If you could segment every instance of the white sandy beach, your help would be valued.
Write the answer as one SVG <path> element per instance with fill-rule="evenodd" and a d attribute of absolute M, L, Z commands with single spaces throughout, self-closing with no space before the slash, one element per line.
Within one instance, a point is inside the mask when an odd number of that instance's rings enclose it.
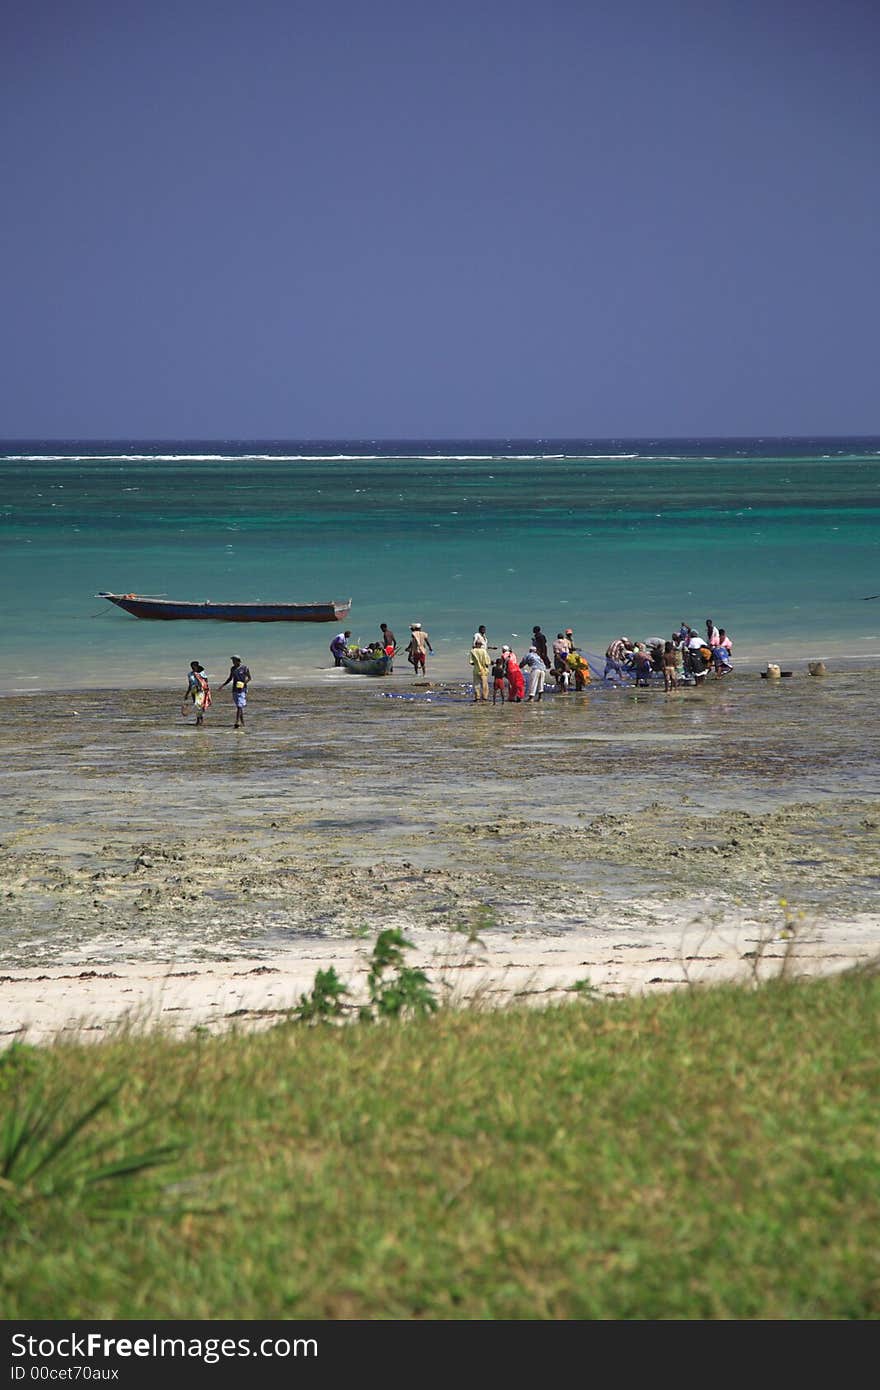
<path fill-rule="evenodd" d="M 854 919 L 799 923 L 794 933 L 767 934 L 761 923 L 742 917 L 719 923 L 681 923 L 685 911 L 699 912 L 694 902 L 667 920 L 658 920 L 647 902 L 643 929 L 614 932 L 609 922 L 591 931 L 534 937 L 524 932 L 490 930 L 476 945 L 454 936 L 438 944 L 436 933 L 413 926 L 406 931 L 414 949 L 407 953 L 408 963 L 425 969 L 439 1001 L 485 1007 L 513 1003 L 540 1004 L 564 1000 L 577 985 L 591 984 L 598 997 L 653 993 L 682 987 L 736 982 L 749 986 L 784 974 L 805 979 L 865 965 L 876 959 L 880 930 L 880 914 L 862 914 Z M 2 1045 L 10 1041 L 91 1040 L 111 1036 L 120 1028 L 152 1029 L 184 1036 L 199 1027 L 214 1032 L 270 1026 L 279 1022 L 313 985 L 316 972 L 332 966 L 351 991 L 352 1005 L 363 1000 L 370 942 L 312 941 L 288 953 L 235 960 L 120 963 L 110 969 L 15 971 L 2 975 Z"/>

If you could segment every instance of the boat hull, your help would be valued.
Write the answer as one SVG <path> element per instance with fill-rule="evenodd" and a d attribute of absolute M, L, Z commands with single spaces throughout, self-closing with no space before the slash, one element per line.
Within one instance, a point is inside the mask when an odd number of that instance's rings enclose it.
<path fill-rule="evenodd" d="M 386 654 L 373 658 L 355 658 L 343 654 L 340 659 L 344 668 L 352 673 L 373 676 L 382 676 L 391 674 L 393 670 L 393 657 Z"/>
<path fill-rule="evenodd" d="M 188 620 L 195 619 L 234 622 L 335 622 L 345 618 L 349 613 L 351 601 L 316 604 L 228 603 L 174 601 L 169 599 L 150 598 L 134 594 L 119 595 L 107 592 L 97 594 L 135 617 L 150 620 Z"/>

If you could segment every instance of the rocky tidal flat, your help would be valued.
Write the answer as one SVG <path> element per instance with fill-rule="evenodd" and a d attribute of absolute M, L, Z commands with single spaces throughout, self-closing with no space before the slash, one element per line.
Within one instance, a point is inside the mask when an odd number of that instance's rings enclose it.
<path fill-rule="evenodd" d="M 604 992 L 675 986 L 691 978 L 738 978 L 782 960 L 810 971 L 842 968 L 880 955 L 880 784 L 872 672 L 840 673 L 776 685 L 742 674 L 699 691 L 605 690 L 548 697 L 538 706 L 473 707 L 464 684 L 360 681 L 328 688 L 254 690 L 244 734 L 232 731 L 232 707 L 219 696 L 201 731 L 180 717 L 179 700 L 163 691 L 81 692 L 4 699 L 0 866 L 0 1026 L 3 1038 L 50 1035 L 76 1018 L 116 1019 L 188 979 L 188 1004 L 162 1006 L 178 1028 L 284 1011 L 327 960 L 362 975 L 365 949 L 382 927 L 400 927 L 414 943 L 414 954 L 460 988 L 477 982 L 488 995 L 545 997 L 585 979 Z M 222 979 L 221 1004 L 209 1009 L 192 982 Z"/>

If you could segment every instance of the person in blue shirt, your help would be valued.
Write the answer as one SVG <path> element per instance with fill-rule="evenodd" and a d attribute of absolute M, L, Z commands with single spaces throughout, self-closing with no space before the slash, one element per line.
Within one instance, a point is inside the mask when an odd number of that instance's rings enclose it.
<path fill-rule="evenodd" d="M 240 656 L 232 655 L 231 660 L 232 664 L 229 674 L 219 688 L 231 683 L 234 704 L 236 709 L 234 728 L 244 728 L 244 712 L 247 702 L 247 692 L 251 677 L 249 669 L 242 661 Z"/>

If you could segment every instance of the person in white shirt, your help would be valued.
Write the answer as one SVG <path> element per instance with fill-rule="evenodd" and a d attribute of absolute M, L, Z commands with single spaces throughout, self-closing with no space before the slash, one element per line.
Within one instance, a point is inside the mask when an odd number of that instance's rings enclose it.
<path fill-rule="evenodd" d="M 526 681 L 526 702 L 534 700 L 540 701 L 543 693 L 547 668 L 536 647 L 532 645 L 520 664 L 521 670 L 525 673 Z"/>

